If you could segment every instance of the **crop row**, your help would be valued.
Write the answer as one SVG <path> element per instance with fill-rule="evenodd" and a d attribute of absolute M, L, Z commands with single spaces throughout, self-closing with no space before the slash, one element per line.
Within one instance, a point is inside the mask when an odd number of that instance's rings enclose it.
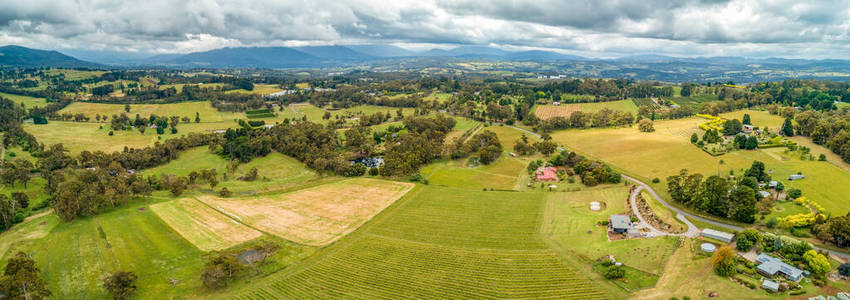
<path fill-rule="evenodd" d="M 330 255 L 303 271 L 264 287 L 239 296 L 244 299 L 296 298 L 477 298 L 569 298 L 598 299 L 604 296 L 592 282 L 576 273 L 562 262 L 555 252 L 544 250 L 519 251 L 515 250 L 485 250 L 481 251 L 404 241 L 372 235 L 368 235 Z"/>

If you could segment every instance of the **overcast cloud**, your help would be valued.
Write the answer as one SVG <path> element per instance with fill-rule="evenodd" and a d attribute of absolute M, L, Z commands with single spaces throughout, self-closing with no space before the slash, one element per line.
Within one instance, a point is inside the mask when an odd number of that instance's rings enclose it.
<path fill-rule="evenodd" d="M 489 45 L 511 48 L 547 48 L 572 53 L 595 56 L 613 56 L 649 53 L 689 56 L 769 56 L 823 58 L 850 58 L 850 2 L 837 0 L 805 1 L 777 0 L 608 0 L 569 1 L 467 0 L 374 0 L 333 1 L 195 0 L 182 1 L 162 0 L 130 1 L 92 0 L 0 0 L 0 44 L 14 44 L 45 49 L 69 49 L 110 50 L 167 53 L 183 53 L 232 46 L 281 46 L 368 43 L 386 43 L 418 48 L 464 44 Z"/>

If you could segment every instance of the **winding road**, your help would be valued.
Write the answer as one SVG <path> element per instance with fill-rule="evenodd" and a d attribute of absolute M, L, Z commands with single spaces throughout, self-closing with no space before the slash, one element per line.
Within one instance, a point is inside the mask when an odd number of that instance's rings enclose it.
<path fill-rule="evenodd" d="M 660 203 L 669 209 L 677 213 L 677 219 L 681 220 L 687 224 L 689 229 L 685 234 L 692 233 L 691 229 L 700 230 L 690 222 L 687 218 L 689 218 L 719 227 L 734 231 L 743 231 L 745 228 L 739 226 L 716 221 L 692 214 L 668 203 L 661 197 L 647 184 L 633 177 L 623 174 L 620 175 L 625 179 L 633 182 L 639 186 L 635 191 L 639 192 L 639 189 L 644 189 L 648 192 Z M 850 253 L 813 246 L 815 250 L 827 252 L 836 257 L 850 262 Z M 541 135 L 525 129 L 510 125 L 504 125 L 529 134 L 541 140 Z M 633 200 L 632 202 L 633 209 L 641 222 L 653 230 L 664 233 L 651 227 L 643 219 L 636 207 Z M 557 149 L 563 151 L 566 149 L 559 145 Z M 635 197 L 634 193 L 629 197 Z"/>
<path fill-rule="evenodd" d="M 630 195 L 630 200 L 631 208 L 640 222 L 636 228 L 647 228 L 649 231 L 649 237 L 662 236 L 684 236 L 693 238 L 699 236 L 700 232 L 699 228 L 696 226 L 681 214 L 677 214 L 676 218 L 686 224 L 688 228 L 686 232 L 677 234 L 669 233 L 663 231 L 653 227 L 651 224 L 644 219 L 637 205 L 637 197 L 644 188 L 646 187 L 639 185 L 633 189 Z"/>

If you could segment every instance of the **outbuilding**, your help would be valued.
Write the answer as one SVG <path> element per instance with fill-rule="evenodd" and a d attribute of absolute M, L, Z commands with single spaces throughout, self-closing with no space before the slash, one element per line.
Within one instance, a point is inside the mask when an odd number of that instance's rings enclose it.
<path fill-rule="evenodd" d="M 733 234 L 719 231 L 707 228 L 706 228 L 701 232 L 701 236 L 721 241 L 729 243 L 733 240 L 734 236 Z"/>
<path fill-rule="evenodd" d="M 776 282 L 768 279 L 764 279 L 761 287 L 766 290 L 774 292 L 778 292 L 779 288 L 779 283 Z"/>
<path fill-rule="evenodd" d="M 804 175 L 800 174 L 792 174 L 794 175 L 790 175 L 788 179 L 790 181 L 803 179 L 805 178 Z"/>
<path fill-rule="evenodd" d="M 632 228 L 631 224 L 631 220 L 629 216 L 623 215 L 611 215 L 609 218 L 609 226 L 614 233 L 624 233 L 628 231 L 628 230 Z"/>

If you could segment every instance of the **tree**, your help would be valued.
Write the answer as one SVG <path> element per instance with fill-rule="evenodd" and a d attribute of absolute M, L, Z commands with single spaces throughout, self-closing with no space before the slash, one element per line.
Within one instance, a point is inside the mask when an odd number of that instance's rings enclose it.
<path fill-rule="evenodd" d="M 238 262 L 235 256 L 225 252 L 213 251 L 206 255 L 208 257 L 201 275 L 201 279 L 206 287 L 214 289 L 225 287 L 244 267 Z"/>
<path fill-rule="evenodd" d="M 757 138 L 753 136 L 748 136 L 743 147 L 748 150 L 753 150 L 757 148 L 758 146 L 758 142 Z"/>
<path fill-rule="evenodd" d="M 226 187 L 224 187 L 219 191 L 220 196 L 224 197 L 228 197 L 232 196 L 233 192 L 229 191 Z"/>
<path fill-rule="evenodd" d="M 742 126 L 741 122 L 736 119 L 733 119 L 728 121 L 723 124 L 723 131 L 724 135 L 732 136 L 742 131 Z"/>
<path fill-rule="evenodd" d="M 758 244 L 761 240 L 761 234 L 757 231 L 753 229 L 746 229 L 746 230 L 739 232 L 737 236 L 736 245 L 737 250 L 744 252 L 750 251 L 754 245 Z"/>
<path fill-rule="evenodd" d="M 644 132 L 654 132 L 655 130 L 653 124 L 653 122 L 647 119 L 643 119 L 638 123 L 639 131 Z"/>
<path fill-rule="evenodd" d="M 125 104 L 124 111 L 127 113 L 131 112 L 130 111 L 130 106 L 129 104 Z"/>
<path fill-rule="evenodd" d="M 758 161 L 753 161 L 751 167 L 745 171 L 744 176 L 747 177 L 753 177 L 760 182 L 766 182 L 771 180 L 770 176 L 766 173 L 765 169 L 765 163 Z"/>
<path fill-rule="evenodd" d="M 795 188 L 791 188 L 787 193 L 787 197 L 790 199 L 794 199 L 798 198 L 802 196 L 802 191 L 799 189 Z"/>
<path fill-rule="evenodd" d="M 494 146 L 496 145 L 491 145 L 486 147 L 482 148 L 478 151 L 478 155 L 480 163 L 485 165 L 489 164 L 494 161 L 500 156 L 501 152 L 501 148 Z"/>
<path fill-rule="evenodd" d="M 143 125 L 142 126 L 138 126 L 137 129 L 140 133 L 140 134 L 144 135 L 145 132 L 147 127 Z"/>
<path fill-rule="evenodd" d="M 612 279 L 610 280 L 623 278 L 625 276 L 625 272 L 622 267 L 614 266 L 605 271 L 604 275 L 606 279 Z"/>
<path fill-rule="evenodd" d="M 786 118 L 780 130 L 780 133 L 784 136 L 794 136 L 794 132 L 791 117 L 787 117 L 789 118 Z"/>
<path fill-rule="evenodd" d="M 715 253 L 712 258 L 712 262 L 715 273 L 719 275 L 724 277 L 733 275 L 736 271 L 735 264 L 735 259 L 736 253 L 734 249 L 727 245 L 719 248 Z"/>
<path fill-rule="evenodd" d="M 136 287 L 135 282 L 138 278 L 134 272 L 130 271 L 118 271 L 104 278 L 103 283 L 104 288 L 112 295 L 114 300 L 120 300 L 129 299 L 132 294 L 136 291 Z"/>
<path fill-rule="evenodd" d="M 845 276 L 850 276 L 850 263 L 843 263 L 838 267 L 838 271 L 840 275 Z"/>
<path fill-rule="evenodd" d="M 9 259 L 3 275 L 0 279 L 0 290 L 6 299 L 44 299 L 50 297 L 51 293 L 47 288 L 46 284 L 41 277 L 34 261 L 30 256 L 22 252 L 18 252 L 15 256 Z"/>
<path fill-rule="evenodd" d="M 547 156 L 553 153 L 554 153 L 557 148 L 557 144 L 556 144 L 550 140 L 545 140 L 541 142 L 536 142 L 534 145 L 535 149 L 539 152 L 545 156 Z"/>
<path fill-rule="evenodd" d="M 697 133 L 694 133 L 692 134 L 690 139 L 691 143 L 695 144 L 696 143 L 699 141 L 699 137 L 698 137 Z"/>
<path fill-rule="evenodd" d="M 741 123 L 744 125 L 752 125 L 751 120 L 751 118 L 749 114 L 744 114 Z"/>
<path fill-rule="evenodd" d="M 810 271 L 814 274 L 819 275 L 823 275 L 831 269 L 831 266 L 828 260 L 824 255 L 819 253 L 814 250 L 807 250 L 803 255 L 803 259 L 809 267 Z"/>
<path fill-rule="evenodd" d="M 11 195 L 12 200 L 16 202 L 18 207 L 23 208 L 27 208 L 29 204 L 28 202 L 29 198 L 28 198 L 27 194 L 26 194 L 22 192 L 12 192 Z"/>
<path fill-rule="evenodd" d="M 195 121 L 195 123 L 199 123 L 200 121 L 199 112 L 196 112 Z"/>

